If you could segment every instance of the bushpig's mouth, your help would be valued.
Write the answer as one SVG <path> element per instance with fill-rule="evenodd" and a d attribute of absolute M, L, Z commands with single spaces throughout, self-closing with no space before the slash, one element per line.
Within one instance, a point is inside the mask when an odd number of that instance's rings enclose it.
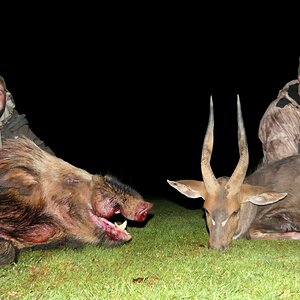
<path fill-rule="evenodd" d="M 145 221 L 145 220 L 153 206 L 153 204 L 148 202 L 141 201 L 133 207 L 123 206 L 119 205 L 116 201 L 112 201 L 110 199 L 107 201 L 99 202 L 90 210 L 90 214 L 93 221 L 97 226 L 101 228 L 103 232 L 105 232 L 111 241 L 120 242 L 125 242 L 131 240 L 131 235 L 126 231 L 127 221 L 126 221 L 119 225 L 108 220 L 119 214 L 121 214 L 125 218 L 132 221 L 141 222 Z"/>
<path fill-rule="evenodd" d="M 115 223 L 110 222 L 109 220 L 103 217 L 99 217 L 95 215 L 92 211 L 90 211 L 90 215 L 94 223 L 102 229 L 112 240 L 117 241 L 121 241 L 125 242 L 130 240 L 131 239 L 131 235 L 126 231 L 127 221 L 126 219 L 121 225 L 118 225 L 115 221 Z"/>

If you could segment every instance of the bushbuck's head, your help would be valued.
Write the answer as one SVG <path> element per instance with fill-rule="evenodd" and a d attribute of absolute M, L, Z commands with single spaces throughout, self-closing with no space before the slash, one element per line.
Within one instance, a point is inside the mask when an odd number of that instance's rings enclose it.
<path fill-rule="evenodd" d="M 238 139 L 240 158 L 238 163 L 231 177 L 221 177 L 217 179 L 212 170 L 210 163 L 213 145 L 213 129 L 214 125 L 213 102 L 211 96 L 210 101 L 210 113 L 208 126 L 203 145 L 201 161 L 201 166 L 203 181 L 191 180 L 185 180 L 173 181 L 167 180 L 170 185 L 189 198 L 196 198 L 201 197 L 205 200 L 204 205 L 207 225 L 209 232 L 209 248 L 224 249 L 230 244 L 231 240 L 237 238 L 244 228 L 250 225 L 252 220 L 249 213 L 241 212 L 243 205 L 250 202 L 257 205 L 264 205 L 276 202 L 285 197 L 286 193 L 271 192 L 265 187 L 259 186 L 255 186 L 244 183 L 249 162 L 248 148 L 241 110 L 239 96 L 237 100 Z M 256 209 L 252 207 L 246 210 Z"/>

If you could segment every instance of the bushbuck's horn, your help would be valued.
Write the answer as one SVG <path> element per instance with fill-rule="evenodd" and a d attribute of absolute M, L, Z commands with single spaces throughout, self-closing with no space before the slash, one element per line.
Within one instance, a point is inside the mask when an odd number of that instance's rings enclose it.
<path fill-rule="evenodd" d="M 202 151 L 201 164 L 201 168 L 203 180 L 206 189 L 209 194 L 214 194 L 217 190 L 219 186 L 219 184 L 212 170 L 210 163 L 212 153 L 213 145 L 214 137 L 213 139 L 214 122 L 213 101 L 211 95 L 210 100 L 210 112 L 208 125 L 206 133 L 204 140 Z"/>
<path fill-rule="evenodd" d="M 249 162 L 249 157 L 248 148 L 245 130 L 243 119 L 242 115 L 240 102 L 239 95 L 237 95 L 237 99 L 238 131 L 238 136 L 239 152 L 240 156 L 239 161 L 231 177 L 227 183 L 226 186 L 230 195 L 234 195 L 235 194 L 239 191 L 242 184 L 244 180 L 246 175 Z"/>

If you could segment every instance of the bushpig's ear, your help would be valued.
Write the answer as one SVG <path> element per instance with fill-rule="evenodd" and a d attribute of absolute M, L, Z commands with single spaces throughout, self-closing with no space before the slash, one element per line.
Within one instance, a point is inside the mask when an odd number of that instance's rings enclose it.
<path fill-rule="evenodd" d="M 29 169 L 25 168 L 14 168 L 10 170 L 1 174 L 0 175 L 0 188 L 13 188 L 18 190 L 21 195 L 27 195 L 31 194 L 32 190 L 37 183 L 38 185 L 38 183 L 35 177 Z"/>

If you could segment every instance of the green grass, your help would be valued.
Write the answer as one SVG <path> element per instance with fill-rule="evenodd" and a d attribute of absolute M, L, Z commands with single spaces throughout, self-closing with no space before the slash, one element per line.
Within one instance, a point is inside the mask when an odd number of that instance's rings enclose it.
<path fill-rule="evenodd" d="M 128 231 L 132 234 L 132 241 L 120 247 L 107 249 L 89 245 L 81 249 L 27 250 L 22 252 L 18 263 L 0 268 L 0 299 L 91 299 L 202 299 L 300 299 L 300 241 L 258 241 L 240 240 L 232 242 L 228 250 L 222 251 L 207 249 L 208 236 L 200 208 L 190 209 L 165 199 L 147 199 L 155 204 L 153 215 L 144 227 L 128 227 Z M 188 199 L 187 201 L 200 201 Z"/>

